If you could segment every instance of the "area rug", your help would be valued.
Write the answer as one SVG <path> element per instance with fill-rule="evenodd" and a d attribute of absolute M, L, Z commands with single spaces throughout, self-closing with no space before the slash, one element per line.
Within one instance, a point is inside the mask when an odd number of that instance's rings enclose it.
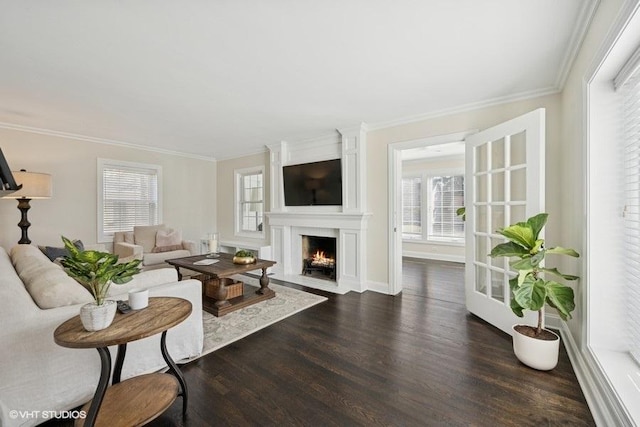
<path fill-rule="evenodd" d="M 276 297 L 230 313 L 218 318 L 207 312 L 203 312 L 204 341 L 203 352 L 199 357 L 203 356 L 299 312 L 327 300 L 328 298 L 271 283 L 268 286 L 275 291 Z M 254 287 L 259 288 L 258 279 L 245 276 L 235 276 L 239 280 Z"/>

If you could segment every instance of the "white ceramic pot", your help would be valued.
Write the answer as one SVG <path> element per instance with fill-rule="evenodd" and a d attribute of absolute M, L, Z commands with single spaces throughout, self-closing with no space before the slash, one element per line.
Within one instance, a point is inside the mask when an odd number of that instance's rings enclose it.
<path fill-rule="evenodd" d="M 546 330 L 555 336 L 555 340 L 543 340 L 526 336 L 522 334 L 515 329 L 517 325 L 513 325 L 513 347 L 516 357 L 523 363 L 528 366 L 538 370 L 551 370 L 557 365 L 558 361 L 560 337 L 552 331 Z"/>
<path fill-rule="evenodd" d="M 116 301 L 110 300 L 105 300 L 102 305 L 98 305 L 94 302 L 83 305 L 80 309 L 80 316 L 82 324 L 87 331 L 98 331 L 107 328 L 113 321 L 116 311 L 117 305 Z"/>

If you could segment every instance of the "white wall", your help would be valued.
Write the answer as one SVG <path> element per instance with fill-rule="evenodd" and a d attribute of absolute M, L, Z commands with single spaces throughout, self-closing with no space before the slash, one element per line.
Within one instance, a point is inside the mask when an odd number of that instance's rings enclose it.
<path fill-rule="evenodd" d="M 585 96 L 583 89 L 585 76 L 604 40 L 624 1 L 620 0 L 601 2 L 575 63 L 568 77 L 562 96 L 562 107 L 560 115 L 563 124 L 562 131 L 563 142 L 560 153 L 561 165 L 559 177 L 563 187 L 561 219 L 562 227 L 559 232 L 564 245 L 582 249 L 582 254 L 586 255 L 586 244 L 585 179 L 584 160 L 586 156 L 584 117 Z M 579 284 L 576 289 L 576 309 L 573 313 L 573 319 L 567 323 L 578 346 L 582 346 L 586 326 L 586 299 L 585 288 Z M 585 256 L 576 262 L 563 261 L 563 267 L 566 272 L 580 274 L 585 271 Z"/>
<path fill-rule="evenodd" d="M 161 165 L 163 169 L 163 222 L 173 227 L 182 229 L 183 237 L 194 240 L 200 239 L 204 233 L 215 228 L 216 220 L 216 162 L 125 147 L 0 128 L 0 146 L 12 170 L 26 169 L 27 171 L 48 173 L 52 175 L 53 185 L 53 198 L 46 200 L 32 200 L 28 216 L 31 226 L 28 233 L 33 244 L 56 246 L 62 246 L 60 235 L 79 239 L 88 244 L 97 242 L 97 157 Z M 0 199 L 0 245 L 9 250 L 21 237 L 19 226 L 20 214 L 17 208 L 17 201 L 12 199 Z"/>

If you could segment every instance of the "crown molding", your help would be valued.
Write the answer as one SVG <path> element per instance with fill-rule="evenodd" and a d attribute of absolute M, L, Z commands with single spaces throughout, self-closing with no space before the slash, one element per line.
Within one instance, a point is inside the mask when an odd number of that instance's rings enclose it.
<path fill-rule="evenodd" d="M 83 135 L 52 130 L 21 125 L 3 122 L 0 122 L 0 129 L 4 129 L 38 134 L 55 137 L 82 141 L 100 144 L 110 145 L 158 153 L 163 154 L 183 157 L 200 160 L 216 162 L 217 158 L 205 156 L 146 146 L 120 141 Z"/>
<path fill-rule="evenodd" d="M 577 24 L 574 28 L 569 42 L 569 46 L 564 57 L 556 79 L 555 87 L 561 90 L 563 89 L 571 69 L 578 55 L 587 32 L 595 15 L 597 8 L 601 0 L 591 0 L 584 2 L 576 20 Z"/>
<path fill-rule="evenodd" d="M 373 123 L 368 123 L 368 131 L 374 131 L 404 125 L 441 117 L 477 110 L 499 105 L 560 93 L 561 90 L 555 87 L 550 87 L 531 91 L 522 92 L 508 96 L 500 97 L 473 103 L 466 104 L 446 109 L 439 110 L 428 113 L 401 118 L 388 121 Z"/>

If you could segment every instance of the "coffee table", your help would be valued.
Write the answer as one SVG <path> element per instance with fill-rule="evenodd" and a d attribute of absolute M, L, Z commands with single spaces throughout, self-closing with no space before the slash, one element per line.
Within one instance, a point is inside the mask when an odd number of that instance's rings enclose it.
<path fill-rule="evenodd" d="M 207 297 L 203 293 L 203 309 L 208 312 L 218 317 L 259 302 L 267 300 L 275 297 L 275 292 L 268 287 L 269 281 L 266 270 L 276 264 L 275 261 L 256 259 L 256 262 L 251 264 L 237 264 L 233 263 L 233 254 L 219 253 L 216 258 L 209 258 L 205 255 L 194 256 L 164 260 L 169 264 L 174 266 L 178 273 L 179 280 L 182 280 L 181 268 L 197 272 L 214 278 L 223 279 L 234 275 L 256 270 L 261 269 L 262 274 L 259 280 L 260 284 L 260 288 L 253 293 L 243 293 L 243 295 L 229 299 L 215 299 Z M 194 263 L 200 261 L 210 259 L 218 261 L 210 265 L 195 265 Z M 221 295 L 225 295 L 224 288 L 224 280 L 220 280 L 220 286 L 222 289 Z"/>

